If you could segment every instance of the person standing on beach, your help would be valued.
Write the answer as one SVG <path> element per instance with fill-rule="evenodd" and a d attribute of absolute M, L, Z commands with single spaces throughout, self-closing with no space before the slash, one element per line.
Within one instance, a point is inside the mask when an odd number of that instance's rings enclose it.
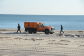
<path fill-rule="evenodd" d="M 18 24 L 17 29 L 17 34 L 19 30 L 20 32 L 21 33 L 20 27 L 21 29 L 20 24 Z"/>
<path fill-rule="evenodd" d="M 60 34 L 63 33 L 64 33 L 62 24 L 61 27 Z"/>

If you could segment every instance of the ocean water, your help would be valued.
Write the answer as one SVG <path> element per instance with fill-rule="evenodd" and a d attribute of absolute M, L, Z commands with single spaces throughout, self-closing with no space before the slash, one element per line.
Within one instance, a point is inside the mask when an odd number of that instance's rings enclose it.
<path fill-rule="evenodd" d="M 0 28 L 17 28 L 17 24 L 20 24 L 22 29 L 23 27 L 24 29 L 24 24 L 25 20 L 27 22 L 43 22 L 45 26 L 46 25 L 49 25 L 55 27 L 56 30 L 60 30 L 60 25 L 63 25 L 65 31 L 66 30 L 84 30 L 84 15 L 11 15 L 7 14 L 9 15 L 5 14 L 0 14 Z"/>

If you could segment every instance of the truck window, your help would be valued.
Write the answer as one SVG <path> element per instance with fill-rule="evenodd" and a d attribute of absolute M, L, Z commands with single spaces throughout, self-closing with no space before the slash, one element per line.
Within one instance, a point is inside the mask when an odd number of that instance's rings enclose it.
<path fill-rule="evenodd" d="M 40 24 L 39 27 L 44 27 L 44 25 L 42 24 Z"/>

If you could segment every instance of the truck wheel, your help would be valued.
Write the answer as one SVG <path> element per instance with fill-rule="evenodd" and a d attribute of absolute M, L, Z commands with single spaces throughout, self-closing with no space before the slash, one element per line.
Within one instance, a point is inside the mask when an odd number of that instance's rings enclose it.
<path fill-rule="evenodd" d="M 47 28 L 45 31 L 45 34 L 49 34 L 49 30 Z"/>
<path fill-rule="evenodd" d="M 30 32 L 29 30 L 29 34 L 32 34 L 31 30 Z"/>
<path fill-rule="evenodd" d="M 29 34 L 32 34 L 32 30 L 28 30 Z"/>
<path fill-rule="evenodd" d="M 37 30 L 35 29 L 34 28 L 33 33 L 37 33 Z"/>
<path fill-rule="evenodd" d="M 33 33 L 37 33 L 35 30 Z"/>
<path fill-rule="evenodd" d="M 53 32 L 50 32 L 50 34 L 53 34 Z"/>

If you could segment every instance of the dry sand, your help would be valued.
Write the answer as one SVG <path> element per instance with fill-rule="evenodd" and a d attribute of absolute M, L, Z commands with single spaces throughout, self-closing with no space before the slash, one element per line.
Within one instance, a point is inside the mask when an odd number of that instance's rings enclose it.
<path fill-rule="evenodd" d="M 60 36 L 59 33 L 59 31 L 55 31 L 55 32 L 56 33 L 52 34 L 47 35 L 41 32 L 42 33 L 38 32 L 37 34 L 29 34 L 24 32 L 20 33 L 22 34 L 16 33 L 16 30 L 0 30 L 0 56 L 84 56 L 84 31 L 65 31 L 65 32 L 64 34 Z"/>

